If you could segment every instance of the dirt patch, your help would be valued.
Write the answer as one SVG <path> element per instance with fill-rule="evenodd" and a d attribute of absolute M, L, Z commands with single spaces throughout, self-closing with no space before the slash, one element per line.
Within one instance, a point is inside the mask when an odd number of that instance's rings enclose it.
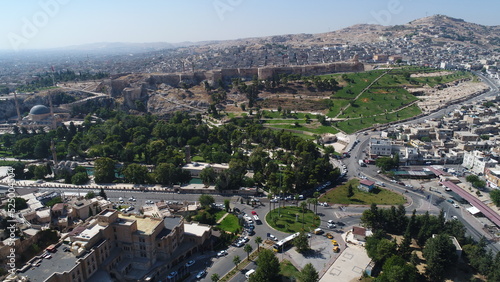
<path fill-rule="evenodd" d="M 424 77 L 432 77 L 443 76 L 453 74 L 453 72 L 447 71 L 443 71 L 439 72 L 423 73 L 412 74 L 409 76 L 413 78 Z"/>
<path fill-rule="evenodd" d="M 367 103 L 369 102 L 369 99 L 368 98 L 364 98 L 363 97 L 362 102 Z"/>

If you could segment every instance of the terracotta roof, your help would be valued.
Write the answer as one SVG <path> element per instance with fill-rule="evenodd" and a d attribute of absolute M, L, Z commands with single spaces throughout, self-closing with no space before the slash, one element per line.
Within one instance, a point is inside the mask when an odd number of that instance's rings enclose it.
<path fill-rule="evenodd" d="M 361 227 L 358 227 L 354 226 L 352 231 L 354 235 L 357 235 L 366 236 L 366 229 Z"/>
<path fill-rule="evenodd" d="M 359 182 L 359 183 L 366 186 L 371 186 L 375 184 L 375 182 L 370 180 L 364 179 Z"/>

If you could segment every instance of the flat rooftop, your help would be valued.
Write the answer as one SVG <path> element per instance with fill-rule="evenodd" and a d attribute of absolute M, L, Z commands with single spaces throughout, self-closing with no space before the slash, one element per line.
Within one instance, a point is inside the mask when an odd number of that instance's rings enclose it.
<path fill-rule="evenodd" d="M 156 227 L 162 223 L 162 221 L 160 220 L 154 219 L 147 217 L 143 218 L 130 215 L 119 214 L 118 217 L 127 221 L 131 223 L 132 221 L 136 221 L 137 223 L 137 232 L 142 233 L 146 235 L 152 234 Z"/>
<path fill-rule="evenodd" d="M 98 224 L 96 224 L 90 228 L 87 228 L 80 233 L 77 237 L 82 237 L 80 238 L 88 239 L 92 238 L 99 233 L 99 231 L 106 228 L 105 226 L 102 226 Z"/>
<path fill-rule="evenodd" d="M 196 223 L 189 223 L 191 224 L 186 223 L 185 225 L 184 223 L 184 230 L 185 234 L 192 234 L 196 236 L 200 237 L 206 232 L 210 230 L 210 227 L 204 225 L 200 225 Z"/>
<path fill-rule="evenodd" d="M 61 245 L 55 253 L 50 253 L 52 257 L 51 259 L 42 259 L 40 266 L 36 267 L 32 267 L 21 275 L 29 277 L 30 281 L 35 282 L 43 282 L 48 278 L 55 272 L 61 273 L 66 271 L 70 271 L 76 264 L 77 259 L 75 255 L 70 252 L 64 252 Z"/>

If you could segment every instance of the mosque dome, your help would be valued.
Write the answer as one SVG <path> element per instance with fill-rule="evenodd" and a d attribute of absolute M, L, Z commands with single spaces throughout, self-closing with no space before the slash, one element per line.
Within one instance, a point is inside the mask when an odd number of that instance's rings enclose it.
<path fill-rule="evenodd" d="M 50 113 L 50 109 L 47 107 L 43 105 L 36 105 L 32 107 L 30 111 L 30 115 L 41 115 L 48 114 Z"/>

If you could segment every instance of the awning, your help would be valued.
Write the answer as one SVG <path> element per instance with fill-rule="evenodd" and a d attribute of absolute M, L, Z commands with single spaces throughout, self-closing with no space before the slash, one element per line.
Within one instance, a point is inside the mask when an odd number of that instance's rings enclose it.
<path fill-rule="evenodd" d="M 467 208 L 467 211 L 473 215 L 475 215 L 481 212 L 480 211 L 478 208 L 477 208 L 473 206 L 469 208 Z"/>

